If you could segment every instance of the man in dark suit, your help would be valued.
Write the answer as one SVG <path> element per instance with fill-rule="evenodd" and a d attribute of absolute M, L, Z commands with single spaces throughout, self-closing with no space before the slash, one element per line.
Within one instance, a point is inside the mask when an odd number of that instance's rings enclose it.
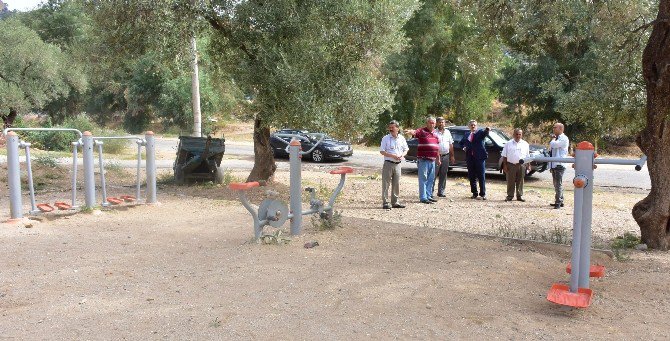
<path fill-rule="evenodd" d="M 488 156 L 485 146 L 484 140 L 488 136 L 490 129 L 489 127 L 477 130 L 477 123 L 475 120 L 471 120 L 468 124 L 470 131 L 463 136 L 461 143 L 465 152 L 468 174 L 472 195 L 472 199 L 477 199 L 479 195 L 482 200 L 486 200 L 485 171 L 485 163 Z M 477 189 L 477 181 L 479 181 L 479 193 Z"/>

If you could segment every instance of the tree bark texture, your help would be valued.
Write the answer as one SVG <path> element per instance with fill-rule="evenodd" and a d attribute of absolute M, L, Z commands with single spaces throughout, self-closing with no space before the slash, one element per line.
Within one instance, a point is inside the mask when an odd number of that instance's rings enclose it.
<path fill-rule="evenodd" d="M 649 40 L 643 54 L 642 64 L 647 93 L 646 126 L 637 139 L 639 147 L 648 157 L 647 164 L 651 180 L 651 190 L 648 196 L 635 205 L 632 212 L 633 216 L 640 227 L 642 241 L 652 248 L 666 250 L 670 249 L 670 0 L 661 0 L 659 4 L 659 12 Z"/>
<path fill-rule="evenodd" d="M 277 168 L 274 159 L 273 153 L 269 142 L 270 134 L 270 130 L 257 115 L 254 121 L 254 130 L 253 134 L 254 146 L 254 165 L 247 179 L 247 182 L 262 180 L 269 180 L 274 174 Z"/>
<path fill-rule="evenodd" d="M 1 116 L 3 121 L 3 130 L 7 128 L 13 127 L 12 126 L 17 116 L 17 110 L 11 107 L 8 115 L 3 115 Z"/>

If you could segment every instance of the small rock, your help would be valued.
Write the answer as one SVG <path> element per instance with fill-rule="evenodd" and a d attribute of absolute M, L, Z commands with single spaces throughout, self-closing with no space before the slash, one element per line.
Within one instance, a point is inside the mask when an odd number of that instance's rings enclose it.
<path fill-rule="evenodd" d="M 637 245 L 636 245 L 635 249 L 637 250 L 644 251 L 648 250 L 648 246 L 646 244 L 642 243 Z"/>
<path fill-rule="evenodd" d="M 32 223 L 28 223 L 24 225 L 26 229 L 27 228 L 32 228 L 34 225 Z"/>
<path fill-rule="evenodd" d="M 308 242 L 304 244 L 304 248 L 312 248 L 319 245 L 320 244 L 316 241 L 312 241 Z"/>

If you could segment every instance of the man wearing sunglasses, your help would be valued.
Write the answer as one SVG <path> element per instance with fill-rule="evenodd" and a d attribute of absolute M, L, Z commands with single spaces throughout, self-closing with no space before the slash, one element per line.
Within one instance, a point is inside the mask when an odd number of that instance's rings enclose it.
<path fill-rule="evenodd" d="M 523 131 L 519 128 L 515 128 L 513 134 L 513 139 L 509 140 L 503 147 L 501 154 L 502 158 L 502 169 L 506 176 L 507 186 L 507 195 L 505 201 L 511 201 L 513 198 L 516 190 L 516 200 L 524 202 L 523 195 L 523 189 L 524 179 L 528 165 L 520 163 L 520 160 L 530 157 L 529 145 L 526 141 L 522 139 Z"/>

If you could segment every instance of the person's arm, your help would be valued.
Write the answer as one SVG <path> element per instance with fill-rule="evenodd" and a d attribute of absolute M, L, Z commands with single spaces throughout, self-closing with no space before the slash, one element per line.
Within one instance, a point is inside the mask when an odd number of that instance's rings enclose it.
<path fill-rule="evenodd" d="M 503 146 L 503 150 L 501 151 L 502 161 L 501 172 L 506 173 L 507 173 L 507 159 L 508 145 L 507 143 Z"/>
<path fill-rule="evenodd" d="M 450 163 L 453 164 L 455 163 L 455 157 L 454 153 L 453 140 L 450 144 L 449 149 L 450 159 Z"/>
<path fill-rule="evenodd" d="M 550 146 L 552 149 L 557 148 L 568 148 L 569 141 L 567 137 L 563 134 L 562 134 L 550 141 Z"/>

